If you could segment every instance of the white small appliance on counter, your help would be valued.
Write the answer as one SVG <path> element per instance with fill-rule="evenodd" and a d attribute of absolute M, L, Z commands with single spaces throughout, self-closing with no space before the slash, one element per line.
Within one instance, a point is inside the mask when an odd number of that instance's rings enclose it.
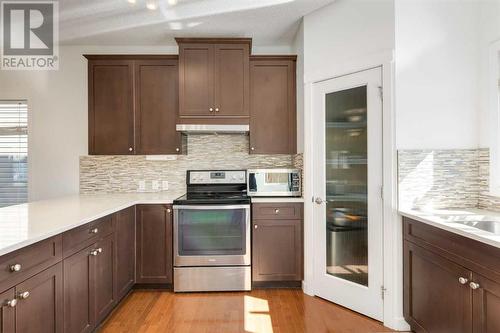
<path fill-rule="evenodd" d="M 299 169 L 249 169 L 247 172 L 247 195 L 254 197 L 301 197 L 301 173 Z"/>

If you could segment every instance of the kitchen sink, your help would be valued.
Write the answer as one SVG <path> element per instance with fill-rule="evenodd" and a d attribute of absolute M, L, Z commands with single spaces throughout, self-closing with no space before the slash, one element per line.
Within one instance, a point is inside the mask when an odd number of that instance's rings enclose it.
<path fill-rule="evenodd" d="M 483 221 L 452 221 L 455 223 L 462 224 L 464 225 L 473 227 L 481 230 L 495 234 L 500 235 L 500 221 L 489 221 L 485 220 Z"/>

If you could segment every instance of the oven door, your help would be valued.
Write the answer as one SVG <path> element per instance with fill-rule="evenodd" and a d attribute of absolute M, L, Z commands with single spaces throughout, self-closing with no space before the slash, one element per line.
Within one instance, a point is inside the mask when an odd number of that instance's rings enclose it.
<path fill-rule="evenodd" d="M 174 266 L 212 266 L 235 265 L 250 265 L 250 205 L 174 205 Z"/>

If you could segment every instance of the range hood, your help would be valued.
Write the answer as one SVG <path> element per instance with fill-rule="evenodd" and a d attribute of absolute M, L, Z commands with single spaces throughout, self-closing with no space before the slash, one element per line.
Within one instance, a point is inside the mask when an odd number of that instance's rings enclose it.
<path fill-rule="evenodd" d="M 176 130 L 188 134 L 212 134 L 216 133 L 225 134 L 247 134 L 249 131 L 249 125 L 234 125 L 222 124 L 218 125 L 214 124 L 176 124 Z"/>

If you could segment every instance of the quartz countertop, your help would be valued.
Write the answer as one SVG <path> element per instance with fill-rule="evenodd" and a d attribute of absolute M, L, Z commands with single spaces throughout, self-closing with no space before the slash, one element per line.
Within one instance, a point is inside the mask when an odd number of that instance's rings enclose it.
<path fill-rule="evenodd" d="M 473 227 L 473 223 L 481 221 L 491 221 L 491 223 L 500 223 L 500 212 L 477 209 L 400 209 L 399 212 L 401 215 L 426 224 L 472 239 L 500 248 L 500 235 L 489 232 Z M 457 223 L 461 221 L 468 221 L 470 225 L 466 225 Z"/>
<path fill-rule="evenodd" d="M 153 193 L 119 193 L 86 195 L 86 194 L 75 195 L 0 208 L 0 256 L 51 237 L 105 216 L 137 204 L 170 204 L 185 192 L 166 191 Z"/>
<path fill-rule="evenodd" d="M 254 203 L 302 203 L 304 202 L 304 198 L 302 197 L 251 197 L 251 202 Z"/>

